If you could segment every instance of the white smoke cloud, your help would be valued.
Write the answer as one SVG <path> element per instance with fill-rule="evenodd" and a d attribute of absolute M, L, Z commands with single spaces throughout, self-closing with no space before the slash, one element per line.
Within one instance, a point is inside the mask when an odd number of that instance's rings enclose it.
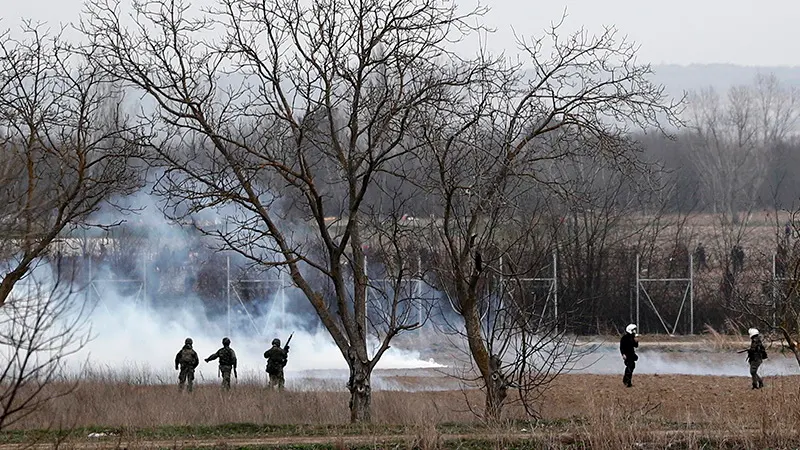
<path fill-rule="evenodd" d="M 749 377 L 749 365 L 745 360 L 746 354 L 739 354 L 734 351 L 724 352 L 715 352 L 701 350 L 674 352 L 647 349 L 639 352 L 639 359 L 636 365 L 635 373 L 642 374 L 661 374 L 715 376 L 736 376 Z M 624 365 L 618 350 L 602 349 L 591 354 L 583 356 L 571 373 L 605 374 L 603 375 L 617 374 L 621 376 L 624 370 Z M 798 373 L 797 364 L 793 357 L 788 357 L 776 352 L 770 352 L 770 358 L 765 360 L 759 370 L 759 374 L 768 376 L 793 375 Z"/>
<path fill-rule="evenodd" d="M 94 262 L 93 274 L 96 282 L 81 294 L 96 304 L 90 316 L 92 339 L 81 352 L 69 359 L 69 371 L 80 371 L 85 361 L 93 371 L 111 374 L 143 375 L 149 380 L 172 382 L 177 375 L 174 369 L 174 359 L 186 337 L 191 337 L 201 362 L 197 374 L 198 380 L 215 380 L 217 376 L 217 362 L 206 363 L 201 361 L 221 347 L 221 339 L 228 335 L 237 354 L 240 378 L 264 379 L 266 361 L 263 357 L 273 338 L 279 338 L 284 344 L 290 333 L 294 333 L 286 369 L 289 387 L 293 373 L 305 377 L 311 375 L 347 377 L 347 365 L 341 353 L 316 317 L 300 317 L 287 312 L 287 307 L 309 301 L 283 279 L 271 298 L 247 306 L 241 301 L 236 288 L 232 288 L 230 325 L 226 307 L 228 298 L 219 299 L 223 313 L 207 311 L 202 301 L 195 297 L 182 298 L 167 306 L 152 307 L 153 299 L 141 294 L 141 280 L 128 282 L 114 281 L 114 275 L 108 266 Z M 123 217 L 127 222 L 147 231 L 146 245 L 156 249 L 187 249 L 192 239 L 196 239 L 186 227 L 179 227 L 166 222 L 152 197 L 142 194 L 126 199 L 127 206 L 137 208 L 138 214 Z M 377 369 L 421 368 L 442 367 L 435 362 L 420 360 L 418 352 L 391 348 L 383 355 Z M 104 212 L 95 220 L 110 223 L 120 219 L 114 213 Z M 152 271 L 155 254 L 145 255 L 142 265 Z M 133 283 L 130 295 L 123 294 L 125 283 Z M 226 267 L 219 267 L 220 273 L 225 276 Z M 187 264 L 184 259 L 176 264 Z"/>

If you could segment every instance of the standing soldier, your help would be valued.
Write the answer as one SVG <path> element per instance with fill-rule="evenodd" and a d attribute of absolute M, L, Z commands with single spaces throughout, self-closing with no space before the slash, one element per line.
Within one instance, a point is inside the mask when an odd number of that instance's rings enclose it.
<path fill-rule="evenodd" d="M 708 270 L 708 268 L 706 256 L 706 252 L 702 242 L 697 245 L 694 254 L 694 261 L 696 268 L 698 272 L 702 270 Z"/>
<path fill-rule="evenodd" d="M 626 328 L 626 334 L 623 335 L 620 340 L 620 350 L 625 366 L 625 370 L 623 378 L 623 382 L 626 387 L 632 387 L 632 378 L 638 357 L 635 352 L 635 348 L 638 348 L 637 333 L 636 335 L 637 327 L 635 324 L 629 324 Z"/>
<path fill-rule="evenodd" d="M 209 362 L 218 358 L 219 358 L 219 370 L 222 376 L 222 387 L 227 390 L 229 390 L 231 386 L 231 371 L 233 371 L 235 377 L 238 379 L 238 375 L 236 371 L 237 365 L 237 358 L 235 352 L 230 346 L 230 339 L 226 336 L 222 341 L 223 347 L 216 352 L 205 359 L 205 362 Z"/>
<path fill-rule="evenodd" d="M 272 342 L 272 347 L 265 352 L 263 357 L 267 359 L 266 371 L 269 375 L 269 387 L 274 389 L 277 385 L 278 390 L 283 390 L 285 381 L 284 376 L 284 368 L 288 360 L 288 353 L 289 349 L 288 340 L 285 347 L 281 348 L 280 343 L 281 345 L 280 339 L 275 338 Z"/>
<path fill-rule="evenodd" d="M 748 353 L 747 360 L 749 362 L 751 378 L 752 378 L 752 389 L 759 389 L 763 387 L 763 380 L 758 374 L 758 370 L 763 360 L 768 358 L 758 330 L 754 328 L 749 328 L 748 333 L 751 339 L 751 345 L 747 352 Z"/>
<path fill-rule="evenodd" d="M 199 364 L 199 359 L 197 353 L 192 349 L 193 340 L 190 338 L 186 338 L 184 346 L 177 354 L 175 358 L 175 370 L 180 370 L 179 377 L 179 390 L 182 391 L 186 382 L 188 381 L 188 392 L 193 392 L 194 370 Z"/>

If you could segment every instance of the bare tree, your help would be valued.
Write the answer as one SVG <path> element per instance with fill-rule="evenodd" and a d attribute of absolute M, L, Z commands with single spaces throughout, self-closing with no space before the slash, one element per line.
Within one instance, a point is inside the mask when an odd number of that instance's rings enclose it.
<path fill-rule="evenodd" d="M 439 276 L 449 287 L 449 293 L 462 319 L 469 351 L 486 394 L 484 415 L 488 421 L 500 419 L 509 386 L 522 387 L 521 379 L 532 379 L 558 366 L 551 358 L 542 366 L 530 365 L 530 357 L 554 344 L 563 343 L 552 324 L 539 329 L 531 326 L 530 311 L 509 306 L 507 312 L 520 320 L 504 320 L 505 325 L 497 330 L 506 335 L 495 348 L 495 336 L 487 333 L 483 316 L 487 299 L 485 288 L 489 274 L 499 271 L 499 260 L 525 247 L 537 235 L 536 212 L 526 207 L 527 192 L 558 192 L 569 195 L 569 187 L 550 168 L 578 155 L 599 154 L 623 166 L 635 161 L 635 147 L 628 132 L 635 127 L 660 129 L 660 120 L 674 120 L 679 105 L 668 102 L 662 88 L 648 82 L 649 67 L 635 64 L 635 46 L 619 40 L 611 29 L 596 37 L 582 31 L 563 38 L 556 24 L 542 39 L 519 43 L 529 60 L 519 67 L 493 65 L 495 70 L 459 93 L 448 108 L 432 111 L 421 136 L 431 169 L 425 180 L 441 222 L 431 234 L 431 247 L 440 253 Z M 508 275 L 522 276 L 536 267 L 524 265 Z"/>
<path fill-rule="evenodd" d="M 732 301 L 728 310 L 735 314 L 737 319 L 745 319 L 748 323 L 744 328 L 758 324 L 759 328 L 772 331 L 778 334 L 777 340 L 783 342 L 783 346 L 793 353 L 800 367 L 800 242 L 792 238 L 800 232 L 800 209 L 785 210 L 790 222 L 790 235 L 785 237 L 778 245 L 771 270 L 758 273 L 755 281 L 759 282 L 756 289 L 746 286 L 734 285 L 731 293 Z M 776 228 L 776 234 L 780 233 L 781 228 L 779 224 Z"/>
<path fill-rule="evenodd" d="M 0 242 L 0 252 L 4 264 L 0 286 L 0 305 L 4 304 L 14 287 L 47 252 L 49 247 L 62 233 L 82 224 L 105 202 L 136 189 L 140 179 L 130 164 L 137 147 L 127 142 L 120 94 L 106 77 L 58 36 L 51 36 L 28 24 L 22 31 L 22 39 L 16 39 L 8 30 L 0 41 L 0 126 L 3 150 L 0 165 L 4 169 L 0 200 L 4 206 L 0 223 L 3 238 Z"/>
<path fill-rule="evenodd" d="M 546 204 L 551 218 L 548 228 L 558 246 L 561 290 L 559 294 L 562 310 L 569 311 L 570 329 L 577 333 L 602 334 L 625 325 L 630 316 L 630 289 L 634 283 L 634 262 L 638 254 L 641 259 L 642 268 L 652 274 L 663 273 L 664 277 L 689 275 L 684 273 L 671 273 L 675 270 L 688 269 L 688 260 L 679 264 L 666 264 L 671 250 L 680 246 L 677 236 L 682 230 L 680 222 L 668 219 L 665 209 L 672 182 L 657 164 L 640 163 L 625 167 L 600 152 L 588 155 L 573 155 L 563 158 L 552 170 L 562 184 L 561 189 L 568 195 L 560 195 Z M 582 146 L 592 148 L 592 142 L 583 142 Z"/>
<path fill-rule="evenodd" d="M 89 329 L 86 319 L 86 306 L 72 289 L 72 274 L 62 271 L 60 265 L 54 261 L 52 267 L 44 264 L 32 269 L 22 282 L 16 284 L 0 311 L 0 430 L 4 430 L 40 410 L 47 402 L 72 392 L 75 386 L 69 379 L 65 363 L 68 358 L 83 348 L 89 337 Z"/>
<path fill-rule="evenodd" d="M 469 83 L 477 67 L 448 52 L 444 46 L 468 32 L 479 10 L 459 14 L 454 5 L 430 0 L 370 0 L 358 3 L 326 0 L 307 3 L 287 0 L 272 2 L 222 0 L 206 11 L 191 10 L 185 2 L 166 0 L 134 3 L 131 26 L 116 1 L 91 1 L 82 28 L 93 47 L 93 56 L 110 74 L 139 89 L 156 107 L 142 110 L 143 125 L 149 129 L 151 145 L 165 171 L 156 188 L 166 196 L 168 214 L 175 219 L 204 209 L 223 208 L 227 222 L 219 228 L 203 230 L 219 239 L 223 247 L 237 252 L 262 267 L 286 266 L 295 285 L 305 294 L 349 365 L 350 413 L 353 422 L 370 421 L 371 373 L 397 333 L 419 326 L 417 320 L 401 313 L 399 296 L 394 296 L 375 351 L 368 351 L 368 293 L 371 286 L 365 263 L 365 250 L 385 232 L 368 226 L 378 222 L 389 231 L 400 216 L 392 213 L 380 218 L 364 200 L 383 184 L 376 182 L 377 173 L 403 184 L 401 161 L 413 154 L 414 146 L 406 137 L 420 122 L 419 110 L 448 103 L 447 88 Z M 400 281 L 408 264 L 398 263 L 388 275 Z M 217 38 L 206 30 L 213 28 L 220 33 Z"/>
<path fill-rule="evenodd" d="M 774 146 L 796 133 L 795 129 L 800 112 L 800 92 L 795 88 L 781 85 L 774 75 L 758 75 L 752 85 L 732 87 L 724 98 L 711 88 L 690 95 L 688 120 L 691 130 L 686 142 L 693 148 L 691 154 L 700 174 L 700 183 L 706 205 L 716 214 L 720 214 L 727 223 L 739 224 L 741 211 L 751 211 L 757 200 L 755 196 L 766 177 L 769 157 Z"/>

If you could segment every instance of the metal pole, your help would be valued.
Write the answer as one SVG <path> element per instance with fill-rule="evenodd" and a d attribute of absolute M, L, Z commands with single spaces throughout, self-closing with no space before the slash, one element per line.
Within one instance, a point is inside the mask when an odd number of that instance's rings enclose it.
<path fill-rule="evenodd" d="M 554 303 L 554 314 L 556 322 L 556 326 L 555 330 L 558 334 L 558 294 L 557 271 L 557 256 L 556 251 L 553 251 L 552 257 L 553 273 L 553 279 L 552 284 Z"/>
<path fill-rule="evenodd" d="M 418 262 L 418 270 L 416 286 L 416 291 L 418 306 L 418 322 L 420 325 L 419 329 L 421 334 L 421 327 L 423 315 L 422 312 L 423 308 L 422 299 L 422 278 L 423 280 L 421 261 L 421 256 L 418 252 L 417 264 Z"/>
<path fill-rule="evenodd" d="M 281 325 L 283 330 L 286 330 L 286 305 L 285 282 L 285 272 L 281 268 L 279 273 L 280 289 L 281 313 Z"/>
<path fill-rule="evenodd" d="M 231 333 L 231 289 L 230 266 L 230 257 L 231 256 L 227 255 L 226 260 L 227 269 L 226 273 L 227 285 L 227 333 L 229 336 Z"/>
<path fill-rule="evenodd" d="M 505 294 L 505 290 L 504 269 L 504 261 L 502 255 L 499 260 L 499 296 L 501 307 L 502 307 L 503 302 Z"/>
<path fill-rule="evenodd" d="M 640 317 L 640 292 L 639 294 L 640 288 L 640 258 L 638 253 L 636 256 L 636 268 L 635 266 L 636 272 L 635 280 L 636 286 L 635 285 L 636 293 L 635 298 L 636 300 L 636 325 L 641 332 Z"/>
<path fill-rule="evenodd" d="M 88 258 L 88 272 L 86 282 L 85 301 L 88 305 L 89 299 L 89 294 L 90 288 L 93 284 L 92 275 L 91 254 L 84 254 L 89 257 Z"/>
<path fill-rule="evenodd" d="M 143 285 L 142 286 L 142 299 L 143 307 L 146 311 L 148 306 L 147 299 L 147 269 L 146 252 L 143 248 L 142 255 L 142 268 L 143 272 L 142 281 Z"/>
<path fill-rule="evenodd" d="M 772 259 L 772 300 L 772 322 L 773 328 L 776 324 L 777 308 L 777 288 L 778 280 L 776 268 L 776 256 L 773 252 Z"/>
<path fill-rule="evenodd" d="M 369 298 L 369 285 L 368 276 L 367 257 L 366 253 L 363 257 L 364 277 L 365 282 L 365 286 L 364 301 L 365 301 L 364 308 L 365 321 L 369 322 L 368 318 Z M 355 303 L 353 306 L 354 312 L 357 310 Z M 366 324 L 358 324 L 366 328 Z M 352 276 L 357 277 L 356 272 Z M 354 288 L 354 294 L 355 292 L 355 286 Z"/>
<path fill-rule="evenodd" d="M 694 335 L 694 319 L 693 296 L 693 278 L 694 274 L 693 265 L 693 256 L 691 253 L 689 256 L 689 296 L 690 306 L 689 304 L 690 312 L 690 335 Z"/>

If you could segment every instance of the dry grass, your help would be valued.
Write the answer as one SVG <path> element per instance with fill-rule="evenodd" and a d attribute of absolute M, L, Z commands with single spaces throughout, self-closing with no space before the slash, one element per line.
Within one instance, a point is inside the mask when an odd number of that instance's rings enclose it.
<path fill-rule="evenodd" d="M 735 323 L 734 325 L 729 319 L 726 323 L 727 333 L 721 333 L 709 325 L 705 325 L 705 333 L 704 337 L 709 349 L 714 351 L 721 352 L 736 350 L 740 350 L 749 347 L 749 340 L 744 339 L 739 333 Z"/>
<path fill-rule="evenodd" d="M 342 448 L 349 448 L 342 436 L 395 434 L 405 442 L 404 448 L 430 449 L 449 448 L 506 448 L 529 432 L 539 448 L 557 448 L 568 445 L 596 449 L 643 448 L 791 448 L 800 443 L 800 376 L 766 378 L 766 389 L 750 391 L 748 377 L 724 377 L 669 375 L 635 375 L 635 388 L 625 389 L 619 376 L 593 375 L 561 375 L 542 399 L 542 419 L 532 423 L 513 407 L 508 412 L 510 421 L 499 427 L 486 429 L 466 407 L 464 393 L 456 391 L 422 392 L 375 392 L 373 398 L 374 427 L 348 428 L 347 392 L 318 391 L 273 393 L 256 384 L 242 383 L 230 392 L 221 392 L 216 385 L 200 385 L 192 395 L 178 392 L 175 386 L 147 386 L 99 380 L 83 382 L 73 395 L 56 400 L 20 425 L 25 428 L 49 428 L 55 422 L 73 427 L 105 428 L 132 432 L 132 439 L 147 439 L 147 433 L 134 431 L 169 426 L 221 426 L 234 423 L 285 425 L 283 435 L 324 436 L 335 447 L 338 438 Z M 221 442 L 241 434 L 230 426 L 211 432 Z M 475 404 L 480 404 L 480 393 L 470 391 L 466 396 Z M 198 438 L 196 428 L 186 428 L 184 439 Z M 464 435 L 484 439 L 471 445 Z"/>
<path fill-rule="evenodd" d="M 350 420 L 347 405 L 349 397 L 346 392 L 312 391 L 308 392 L 285 391 L 281 393 L 265 389 L 262 385 L 239 383 L 228 393 L 213 385 L 199 385 L 192 394 L 178 392 L 177 387 L 170 385 L 153 386 L 97 381 L 83 381 L 71 396 L 54 400 L 38 413 L 25 420 L 20 426 L 26 428 L 45 428 L 50 426 L 55 418 L 77 427 L 103 427 L 126 428 L 154 427 L 164 425 L 216 425 L 230 423 L 309 424 L 346 424 Z M 373 418 L 376 423 L 410 426 L 446 421 L 470 423 L 477 420 L 463 405 L 463 393 L 455 391 L 438 392 L 374 392 L 373 397 Z"/>

